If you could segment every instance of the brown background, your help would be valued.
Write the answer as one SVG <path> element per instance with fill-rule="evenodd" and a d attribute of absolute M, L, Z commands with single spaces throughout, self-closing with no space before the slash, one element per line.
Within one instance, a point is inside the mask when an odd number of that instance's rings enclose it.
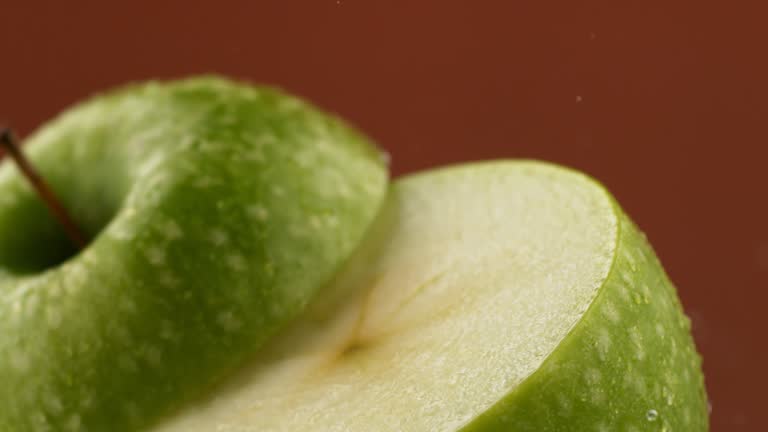
<path fill-rule="evenodd" d="M 766 290 L 768 283 L 767 131 L 768 95 L 766 9 L 725 1 L 719 7 L 665 0 L 623 1 L 453 1 L 295 0 L 225 3 L 139 1 L 127 2 L 54 2 L 40 7 L 29 1 L 2 0 L 0 7 L 0 116 L 25 134 L 69 104 L 97 90 L 130 80 L 214 72 L 282 86 L 344 115 L 379 141 L 392 155 L 396 174 L 451 162 L 500 157 L 528 157 L 552 160 L 588 171 L 606 183 L 649 236 L 675 283 L 693 321 L 695 337 L 704 356 L 714 431 L 768 431 L 766 420 Z"/>

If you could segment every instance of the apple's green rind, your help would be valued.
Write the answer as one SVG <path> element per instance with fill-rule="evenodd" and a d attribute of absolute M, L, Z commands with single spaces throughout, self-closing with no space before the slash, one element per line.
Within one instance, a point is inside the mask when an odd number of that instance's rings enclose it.
<path fill-rule="evenodd" d="M 619 219 L 619 232 L 612 270 L 600 289 L 600 293 L 577 325 L 539 369 L 508 395 L 461 431 L 468 432 L 513 431 L 517 432 L 572 431 L 612 432 L 672 431 L 703 432 L 708 430 L 708 408 L 700 357 L 696 351 L 690 331 L 690 321 L 684 314 L 674 288 L 645 237 L 616 204 L 615 209 Z"/>
<path fill-rule="evenodd" d="M 155 432 L 244 432 L 309 430 L 336 431 L 553 431 L 706 431 L 706 402 L 698 358 L 676 295 L 650 249 L 607 191 L 592 179 L 568 169 L 535 162 L 503 161 L 450 167 L 409 176 L 396 182 L 374 228 L 349 264 L 304 315 L 226 384 L 167 419 Z"/>
<path fill-rule="evenodd" d="M 386 167 L 374 146 L 348 126 L 301 101 L 268 88 L 255 88 L 211 76 L 174 82 L 136 85 L 97 97 L 70 110 L 29 138 L 26 149 L 30 158 L 93 240 L 83 252 L 60 265 L 52 266 L 67 257 L 69 245 L 35 195 L 11 165 L 0 167 L 0 353 L 0 431 L 133 431 L 201 391 L 239 363 L 298 313 L 352 252 L 376 215 L 387 189 Z"/>

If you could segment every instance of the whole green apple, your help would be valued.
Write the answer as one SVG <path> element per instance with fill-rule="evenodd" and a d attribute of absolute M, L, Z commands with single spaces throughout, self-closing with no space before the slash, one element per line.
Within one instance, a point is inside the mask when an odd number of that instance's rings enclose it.
<path fill-rule="evenodd" d="M 24 179 L 7 163 L 0 170 L 0 432 L 72 431 L 135 431 L 212 385 L 262 346 L 276 331 L 301 312 L 315 292 L 327 282 L 357 246 L 384 199 L 388 177 L 379 153 L 367 140 L 340 121 L 278 91 L 207 77 L 166 84 L 151 83 L 132 86 L 95 98 L 66 112 L 27 140 L 28 156 L 93 241 L 79 254 Z"/>

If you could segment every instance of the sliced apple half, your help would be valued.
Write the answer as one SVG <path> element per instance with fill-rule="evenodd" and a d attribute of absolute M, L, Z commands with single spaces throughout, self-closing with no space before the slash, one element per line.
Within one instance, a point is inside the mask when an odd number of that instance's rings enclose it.
<path fill-rule="evenodd" d="M 157 432 L 354 431 L 707 431 L 706 399 L 699 358 L 677 296 L 646 240 L 620 209 L 609 193 L 593 180 L 574 171 L 542 163 L 502 161 L 446 168 L 400 179 L 392 188 L 388 203 L 362 248 L 330 287 L 323 292 L 303 318 L 281 334 L 244 369 L 158 426 Z"/>

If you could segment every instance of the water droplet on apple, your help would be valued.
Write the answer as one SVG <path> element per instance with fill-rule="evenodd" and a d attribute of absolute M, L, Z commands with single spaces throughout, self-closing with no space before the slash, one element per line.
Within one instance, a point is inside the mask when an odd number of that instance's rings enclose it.
<path fill-rule="evenodd" d="M 655 409 L 651 409 L 647 411 L 646 415 L 646 419 L 651 422 L 655 421 L 657 420 L 659 416 L 658 412 Z"/>

